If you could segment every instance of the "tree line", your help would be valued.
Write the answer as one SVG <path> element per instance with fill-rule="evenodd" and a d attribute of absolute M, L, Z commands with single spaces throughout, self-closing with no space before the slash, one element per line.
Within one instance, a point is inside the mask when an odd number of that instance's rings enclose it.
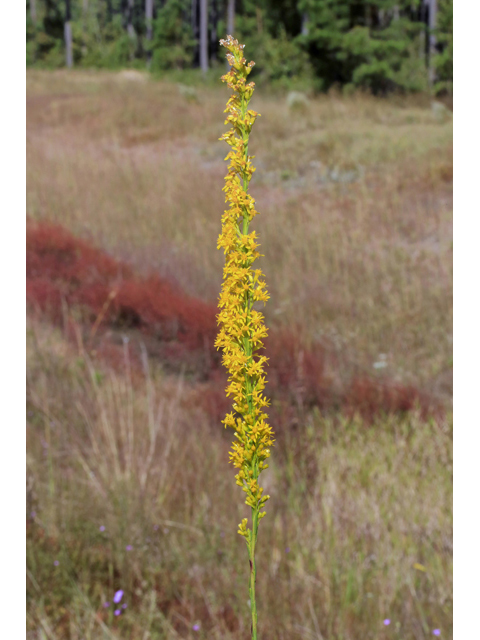
<path fill-rule="evenodd" d="M 209 68 L 224 64 L 224 52 L 220 51 L 219 39 L 230 33 L 247 45 L 248 57 L 256 61 L 254 72 L 256 82 L 268 82 L 290 88 L 305 86 L 324 91 L 335 85 L 346 89 L 360 87 L 380 94 L 395 90 L 453 92 L 453 0 L 26 0 L 27 66 L 51 68 L 69 66 L 105 68 L 147 68 L 156 73 L 197 68 L 207 72 Z"/>

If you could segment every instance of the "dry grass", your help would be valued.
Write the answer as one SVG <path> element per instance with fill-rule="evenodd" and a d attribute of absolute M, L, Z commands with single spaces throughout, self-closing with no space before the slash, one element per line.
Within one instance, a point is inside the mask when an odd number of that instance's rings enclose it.
<path fill-rule="evenodd" d="M 202 410 L 197 391 L 180 377 L 168 377 L 144 356 L 144 377 L 133 376 L 128 347 L 116 372 L 73 347 L 62 331 L 31 317 L 27 339 L 28 399 L 28 638 L 69 639 L 245 639 L 249 636 L 245 550 L 235 528 L 245 512 L 227 460 L 230 437 Z M 452 269 L 451 264 L 451 121 L 440 121 L 422 101 L 381 101 L 365 96 L 342 98 L 332 95 L 312 100 L 305 113 L 289 113 L 284 98 L 257 94 L 253 107 L 262 113 L 253 133 L 252 148 L 258 170 L 251 183 L 261 215 L 254 221 L 265 257 L 260 260 L 272 298 L 265 309 L 267 327 L 283 328 L 299 322 L 309 340 L 327 340 L 347 377 L 356 369 L 383 375 L 434 392 L 448 404 L 451 392 Z M 265 480 L 272 499 L 259 541 L 258 595 L 260 632 L 263 640 L 323 639 L 424 640 L 438 627 L 448 639 L 452 628 L 451 419 L 426 423 L 417 414 L 379 419 L 369 427 L 359 419 L 326 418 L 315 409 L 306 411 L 303 422 L 280 436 Z M 153 271 L 179 284 L 188 293 L 215 305 L 220 288 L 223 258 L 216 245 L 224 203 L 222 191 L 226 150 L 219 141 L 226 91 L 198 88 L 199 103 L 188 102 L 175 86 L 108 73 L 27 72 L 27 214 L 32 218 L 57 222 L 130 263 L 139 274 Z M 129 606 L 117 620 L 101 604 L 122 587 Z M 426 566 L 426 572 L 412 568 L 415 562 Z"/>
<path fill-rule="evenodd" d="M 251 142 L 258 170 L 251 184 L 261 215 L 255 222 L 266 257 L 261 260 L 272 297 L 265 310 L 268 326 L 289 325 L 300 318 L 312 340 L 326 335 L 337 344 L 339 355 L 370 369 L 380 354 L 385 354 L 389 375 L 402 382 L 418 384 L 448 397 L 451 391 L 452 277 L 451 121 L 439 122 L 428 108 L 358 96 L 349 100 L 331 96 L 312 101 L 307 114 L 290 114 L 283 101 L 258 95 L 254 106 L 262 113 Z M 217 139 L 224 129 L 221 118 L 226 92 L 199 89 L 200 103 L 188 103 L 175 86 L 151 82 L 133 83 L 116 74 L 28 72 L 27 213 L 32 217 L 57 221 L 145 271 L 154 270 L 177 281 L 186 291 L 215 304 L 220 290 L 223 256 L 216 248 L 223 205 L 224 146 Z"/>
<path fill-rule="evenodd" d="M 170 373 L 183 371 L 191 382 L 203 381 L 208 385 L 202 389 L 203 400 L 210 408 L 211 419 L 217 424 L 231 407 L 224 395 L 228 377 L 221 363 L 221 354 L 214 347 L 215 337 L 218 332 L 216 321 L 217 307 L 185 294 L 180 288 L 157 275 L 141 278 L 132 273 L 131 268 L 59 226 L 45 221 L 27 224 L 27 301 L 30 309 L 64 327 L 68 335 L 94 358 L 107 359 L 110 365 L 121 364 L 118 345 L 131 338 L 133 368 L 138 370 L 144 349 Z M 359 412 L 367 419 L 375 414 L 404 412 L 419 407 L 424 418 L 444 412 L 437 398 L 421 392 L 412 385 L 405 386 L 381 376 L 369 376 L 364 373 L 348 375 L 348 367 L 335 356 L 334 349 L 323 341 L 306 347 L 302 323 L 293 326 L 279 330 L 271 328 L 265 342 L 265 354 L 268 358 L 268 386 L 265 393 L 271 402 L 270 418 L 275 424 L 277 433 L 287 425 L 302 422 L 304 409 L 316 407 L 331 414 L 342 410 L 349 415 Z"/>
<path fill-rule="evenodd" d="M 212 425 L 181 378 L 170 378 L 146 369 L 143 381 L 131 381 L 127 349 L 123 375 L 94 366 L 88 358 L 80 358 L 58 330 L 31 320 L 28 335 L 28 608 L 29 638 L 172 638 L 244 639 L 249 636 L 246 583 L 249 575 L 242 541 L 234 527 L 246 513 L 226 459 L 230 435 Z M 262 639 L 279 640 L 298 638 L 384 639 L 389 634 L 404 640 L 426 638 L 437 627 L 446 638 L 451 633 L 451 423 L 422 424 L 417 415 L 376 424 L 369 429 L 356 420 L 333 422 L 312 411 L 299 433 L 287 433 L 278 443 L 264 482 L 272 497 L 260 538 L 258 590 Z M 128 605 L 120 619 L 112 619 L 102 605 L 121 587 Z M 385 629 L 382 620 L 390 617 L 393 629 Z M 412 567 L 415 562 L 425 566 L 426 573 Z M 191 631 L 194 624 L 201 624 L 200 632 Z"/>

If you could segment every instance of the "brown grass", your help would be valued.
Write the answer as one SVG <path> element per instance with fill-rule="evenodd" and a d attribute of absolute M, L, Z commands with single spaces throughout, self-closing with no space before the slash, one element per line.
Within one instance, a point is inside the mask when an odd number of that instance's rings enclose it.
<path fill-rule="evenodd" d="M 100 366 L 75 348 L 47 324 L 30 321 L 28 333 L 27 504 L 28 628 L 32 637 L 69 638 L 189 638 L 246 640 L 249 634 L 247 600 L 248 562 L 235 526 L 247 512 L 233 481 L 234 470 L 227 464 L 230 434 L 212 424 L 186 380 L 156 371 L 145 361 L 143 380 L 131 383 L 129 347 L 125 348 L 123 373 Z M 279 437 L 270 467 L 265 473 L 265 488 L 273 498 L 259 538 L 257 580 L 260 630 L 266 640 L 291 640 L 295 638 L 387 638 L 382 620 L 388 617 L 403 639 L 425 638 L 437 627 L 448 637 L 451 632 L 451 471 L 451 420 L 428 424 L 412 413 L 408 418 L 381 418 L 369 428 L 360 420 L 324 419 L 316 409 L 306 415 L 303 424 Z M 119 620 L 112 619 L 102 605 L 122 587 L 128 607 Z M 422 563 L 427 573 L 415 569 L 413 563 Z M 201 623 L 201 633 L 191 631 L 195 623 Z"/>
<path fill-rule="evenodd" d="M 223 371 L 204 358 L 199 331 L 184 343 L 157 327 L 165 313 L 192 320 L 192 309 L 215 309 L 224 259 L 216 247 L 223 204 L 224 149 L 219 141 L 226 91 L 198 88 L 199 103 L 188 103 L 172 83 L 133 82 L 119 73 L 27 72 L 27 213 L 40 229 L 50 229 L 28 254 L 30 307 L 27 341 L 27 539 L 27 626 L 30 639 L 174 639 L 245 640 L 249 636 L 246 553 L 235 526 L 246 513 L 227 461 L 231 435 L 218 427 L 225 410 Z M 429 419 L 413 406 L 423 393 L 448 406 L 451 396 L 452 269 L 451 264 L 451 121 L 438 122 L 427 103 L 331 95 L 312 100 L 306 113 L 289 113 L 283 97 L 258 93 L 253 107 L 262 113 L 251 138 L 258 171 L 251 184 L 261 215 L 254 221 L 265 257 L 259 260 L 272 296 L 264 311 L 271 334 L 271 423 L 278 436 L 265 484 L 272 498 L 259 541 L 257 589 L 262 640 L 389 638 L 424 640 L 437 627 L 446 638 L 452 633 L 451 415 Z M 129 607 L 116 619 L 101 605 L 122 587 Z M 56 233 L 44 222 L 62 225 Z"/>
<path fill-rule="evenodd" d="M 217 408 L 224 414 L 228 403 L 218 401 L 227 384 L 227 377 L 221 366 L 221 354 L 213 347 L 218 330 L 216 319 L 217 308 L 185 294 L 179 287 L 154 274 L 144 278 L 136 277 L 128 266 L 106 255 L 83 240 L 76 238 L 60 226 L 44 222 L 27 224 L 27 300 L 33 309 L 47 314 L 53 320 L 69 327 L 73 338 L 91 353 L 105 357 L 113 364 L 112 351 L 108 346 L 117 339 L 135 338 L 137 362 L 141 361 L 141 349 L 145 349 L 167 369 L 187 372 L 196 380 L 210 381 L 210 385 L 202 390 L 203 404 L 212 408 L 212 419 L 220 420 Z M 265 341 L 265 352 L 269 360 L 267 397 L 273 402 L 272 418 L 276 424 L 288 424 L 284 414 L 287 408 L 299 414 L 295 420 L 303 419 L 304 410 L 315 407 L 324 411 L 341 410 L 351 415 L 357 412 L 370 420 L 377 414 L 411 411 L 418 405 L 424 417 L 440 410 L 438 402 L 411 386 L 404 386 L 387 380 L 357 375 L 341 385 L 342 376 L 339 365 L 328 346 L 319 342 L 306 346 L 301 323 L 294 330 L 278 329 L 271 331 Z"/>
<path fill-rule="evenodd" d="M 280 100 L 256 96 L 255 107 L 262 113 L 251 142 L 258 169 L 251 184 L 261 215 L 255 221 L 265 257 L 260 260 L 271 292 L 271 303 L 264 309 L 269 327 L 288 326 L 300 320 L 310 340 L 326 338 L 336 344 L 338 355 L 369 370 L 380 354 L 387 354 L 388 373 L 401 383 L 420 385 L 448 397 L 450 393 L 452 307 L 451 228 L 451 122 L 438 123 L 428 109 L 362 97 L 341 100 L 334 96 L 312 101 L 308 115 L 291 114 Z M 151 82 L 132 86 L 115 74 L 77 73 L 28 73 L 27 211 L 32 218 L 53 220 L 100 245 L 147 274 L 154 268 L 159 275 L 173 279 L 187 292 L 215 305 L 220 287 L 223 257 L 216 247 L 223 204 L 224 146 L 216 140 L 222 132 L 223 91 L 200 91 L 200 104 L 187 103 L 175 86 Z M 337 181 L 356 177 L 350 184 Z"/>

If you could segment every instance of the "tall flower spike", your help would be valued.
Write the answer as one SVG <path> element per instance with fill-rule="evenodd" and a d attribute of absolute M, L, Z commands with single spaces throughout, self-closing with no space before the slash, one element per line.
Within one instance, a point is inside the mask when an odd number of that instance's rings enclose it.
<path fill-rule="evenodd" d="M 249 224 L 258 213 L 255 208 L 255 200 L 248 192 L 248 185 L 255 169 L 252 164 L 253 157 L 248 155 L 249 136 L 256 119 L 260 114 L 247 108 L 254 89 L 254 82 L 246 83 L 254 62 L 247 63 L 243 55 L 243 46 L 230 35 L 219 43 L 228 50 L 227 57 L 231 70 L 221 78 L 233 91 L 225 110 L 228 115 L 224 124 L 231 124 L 231 129 L 221 137 L 231 148 L 225 159 L 230 161 L 224 187 L 226 201 L 229 205 L 222 218 L 222 231 L 218 238 L 217 249 L 223 248 L 225 259 L 222 290 L 219 297 L 218 332 L 215 347 L 224 349 L 222 361 L 229 373 L 227 395 L 233 397 L 233 413 L 229 413 L 222 422 L 235 430 L 236 440 L 229 455 L 230 460 L 237 469 L 236 482 L 246 494 L 246 504 L 252 508 L 252 530 L 247 527 L 248 519 L 244 517 L 237 532 L 245 538 L 250 556 L 250 598 L 252 614 L 252 638 L 256 639 L 257 618 L 255 599 L 255 548 L 259 521 L 266 513 L 262 509 L 270 496 L 264 495 L 258 481 L 261 471 L 269 466 L 265 462 L 270 455 L 270 448 L 274 442 L 272 430 L 267 421 L 268 416 L 261 410 L 270 404 L 262 393 L 265 387 L 265 375 L 263 367 L 267 360 L 266 356 L 258 356 L 257 352 L 264 347 L 262 340 L 267 334 L 263 314 L 252 308 L 256 301 L 266 302 L 269 298 L 260 268 L 252 271 L 253 262 L 261 255 L 257 252 L 256 231 L 249 232 Z"/>

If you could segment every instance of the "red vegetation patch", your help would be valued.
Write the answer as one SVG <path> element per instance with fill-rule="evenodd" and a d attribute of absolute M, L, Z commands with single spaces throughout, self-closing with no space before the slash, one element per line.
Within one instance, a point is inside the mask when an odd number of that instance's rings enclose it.
<path fill-rule="evenodd" d="M 134 277 L 127 266 L 113 259 L 83 240 L 76 238 L 57 225 L 44 223 L 27 225 L 27 301 L 56 316 L 61 312 L 62 300 L 70 306 L 78 305 L 89 310 L 89 320 L 98 324 L 116 324 L 125 327 L 141 328 L 153 333 L 161 340 L 177 340 L 190 349 L 202 348 L 206 341 L 212 345 L 216 335 L 215 324 L 216 308 L 201 301 L 187 296 L 166 281 L 155 275 L 144 280 Z"/>
<path fill-rule="evenodd" d="M 227 376 L 221 365 L 221 353 L 214 348 L 217 308 L 187 295 L 177 287 L 156 275 L 145 278 L 136 277 L 130 268 L 57 225 L 29 222 L 27 226 L 27 302 L 56 322 L 65 321 L 66 310 L 74 309 L 88 341 L 106 335 L 107 328 L 113 340 L 114 334 L 136 331 L 141 333 L 148 351 L 154 357 L 158 357 L 176 372 L 189 367 L 194 376 L 204 381 L 199 401 L 213 418 L 221 419 L 232 406 L 224 394 Z M 321 410 L 344 409 L 350 414 L 358 412 L 369 419 L 379 413 L 407 412 L 419 405 L 425 415 L 433 409 L 427 397 L 414 388 L 378 381 L 365 376 L 354 379 L 349 386 L 341 390 L 326 373 L 326 363 L 338 367 L 322 344 L 316 343 L 308 350 L 302 338 L 300 326 L 292 330 L 270 331 L 265 343 L 265 353 L 269 359 L 267 371 L 268 384 L 265 391 L 272 402 L 271 412 L 288 421 L 296 419 L 292 415 L 317 405 Z M 97 341 L 95 347 L 97 354 L 119 364 L 123 359 L 121 346 Z M 117 344 L 123 338 L 117 335 Z"/>
<path fill-rule="evenodd" d="M 327 378 L 325 371 L 327 356 L 331 358 L 321 343 L 316 343 L 309 349 L 305 348 L 300 325 L 290 330 L 284 329 L 270 333 L 265 342 L 265 353 L 269 358 L 268 375 L 269 391 L 286 399 L 301 409 L 315 405 L 322 409 L 332 406 L 334 399 L 334 394 L 331 380 Z"/>
<path fill-rule="evenodd" d="M 428 414 L 434 412 L 435 408 L 427 395 L 422 393 L 415 387 L 377 381 L 365 376 L 355 378 L 344 394 L 344 406 L 348 414 L 358 413 L 370 420 L 380 411 L 387 413 L 393 413 L 408 412 L 420 407 L 422 417 L 426 418 Z"/>

